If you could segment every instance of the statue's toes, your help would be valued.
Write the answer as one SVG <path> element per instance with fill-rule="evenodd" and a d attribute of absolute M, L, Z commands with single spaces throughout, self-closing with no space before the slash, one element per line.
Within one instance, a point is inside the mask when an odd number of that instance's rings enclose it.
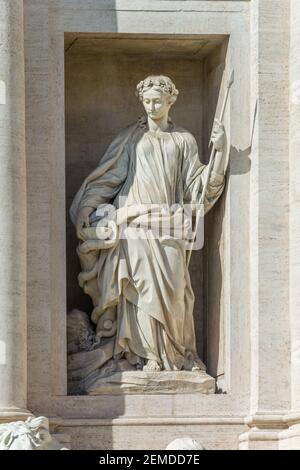
<path fill-rule="evenodd" d="M 145 366 L 143 368 L 144 371 L 148 371 L 155 372 L 155 371 L 159 372 L 161 369 L 161 368 L 157 362 L 153 360 L 149 360 Z"/>

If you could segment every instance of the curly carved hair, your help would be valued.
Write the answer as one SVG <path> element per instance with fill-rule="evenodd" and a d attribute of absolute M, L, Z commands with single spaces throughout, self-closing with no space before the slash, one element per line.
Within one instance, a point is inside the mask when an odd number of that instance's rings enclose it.
<path fill-rule="evenodd" d="M 161 75 L 155 76 L 149 76 L 137 84 L 136 91 L 136 97 L 137 95 L 142 102 L 143 98 L 143 92 L 151 90 L 149 89 L 154 88 L 161 92 L 170 96 L 172 104 L 176 101 L 179 92 L 176 88 L 174 83 L 169 77 Z"/>

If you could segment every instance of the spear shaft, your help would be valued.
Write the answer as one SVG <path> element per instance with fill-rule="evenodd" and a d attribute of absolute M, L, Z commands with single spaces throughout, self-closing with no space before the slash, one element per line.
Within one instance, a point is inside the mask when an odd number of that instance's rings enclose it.
<path fill-rule="evenodd" d="M 217 151 L 216 150 L 213 145 L 211 152 L 210 159 L 208 164 L 208 168 L 205 181 L 202 192 L 200 200 L 200 204 L 204 204 L 206 192 L 209 181 L 210 176 Z M 232 70 L 230 77 L 227 84 L 226 91 L 223 103 L 221 110 L 219 121 L 222 123 L 224 118 L 225 111 L 229 95 L 230 89 L 234 81 L 234 73 Z"/>
<path fill-rule="evenodd" d="M 200 205 L 204 205 L 204 204 L 207 188 L 209 181 L 213 165 L 217 151 L 216 150 L 213 145 L 211 152 L 210 159 L 208 164 L 206 176 L 200 199 Z M 222 124 L 224 117 L 225 111 L 229 95 L 230 89 L 234 81 L 234 71 L 232 70 L 230 77 L 227 83 L 225 96 L 223 102 L 220 114 L 220 116 L 219 120 Z M 193 245 L 189 251 L 187 258 L 187 265 L 189 265 L 190 260 L 192 251 L 193 249 Z M 196 234 L 197 232 L 198 220 L 196 220 Z M 196 217 L 197 219 L 197 214 Z"/>

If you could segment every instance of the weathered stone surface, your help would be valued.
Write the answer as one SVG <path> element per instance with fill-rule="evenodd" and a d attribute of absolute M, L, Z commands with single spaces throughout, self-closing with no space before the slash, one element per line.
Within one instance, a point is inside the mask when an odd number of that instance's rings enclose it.
<path fill-rule="evenodd" d="M 237 449 L 239 445 L 244 449 L 299 448 L 300 397 L 299 354 L 299 168 L 299 0 L 186 0 L 104 0 L 0 0 L 0 163 L 1 167 L 0 248 L 0 355 L 0 420 L 24 420 L 25 407 L 51 419 L 57 435 L 70 436 L 73 448 L 90 449 L 163 449 L 171 440 L 190 435 L 208 449 Z M 203 260 L 208 272 L 202 282 L 199 275 L 202 269 L 197 259 L 193 270 L 194 288 L 206 301 L 196 309 L 201 317 L 198 332 L 205 326 L 206 336 L 199 346 L 209 370 L 226 393 L 135 394 L 67 396 L 66 285 L 66 246 L 70 250 L 68 227 L 65 235 L 65 209 L 81 178 L 89 172 L 115 134 L 135 116 L 134 98 L 124 91 L 142 75 L 159 72 L 163 63 L 165 75 L 170 74 L 182 89 L 175 118 L 194 133 L 202 149 L 206 148 L 212 121 L 223 95 L 223 73 L 234 69 L 236 79 L 225 124 L 230 140 L 230 172 L 224 200 L 207 224 L 207 251 Z M 88 337 L 68 345 L 72 354 L 89 352 L 75 349 L 89 343 Z M 92 387 L 97 377 L 87 369 L 82 376 L 86 386 Z M 23 39 L 25 43 L 26 101 L 24 95 Z M 65 186 L 65 162 L 71 178 L 69 193 Z M 26 106 L 26 163 L 24 143 L 24 102 Z M 71 93 L 72 97 L 65 123 L 65 105 Z M 188 97 L 188 110 L 184 108 L 183 91 Z M 217 44 L 222 44 L 223 56 L 221 61 Z M 161 49 L 157 54 L 153 43 Z M 203 163 L 208 162 L 204 150 Z M 70 116 L 76 125 L 70 126 Z"/>
<path fill-rule="evenodd" d="M 16 419 L 26 415 L 27 387 L 26 368 L 27 347 L 26 288 L 26 172 L 25 147 L 25 91 L 24 58 L 23 9 L 23 1 L 0 0 L 0 159 L 0 301 L 0 420 L 11 417 Z"/>
<path fill-rule="evenodd" d="M 203 371 L 192 372 L 190 371 L 163 371 L 159 372 L 131 371 L 117 372 L 109 376 L 97 380 L 88 387 L 86 391 L 88 395 L 106 394 L 129 394 L 134 393 L 171 394 L 194 393 L 212 394 L 215 393 L 215 380 Z"/>

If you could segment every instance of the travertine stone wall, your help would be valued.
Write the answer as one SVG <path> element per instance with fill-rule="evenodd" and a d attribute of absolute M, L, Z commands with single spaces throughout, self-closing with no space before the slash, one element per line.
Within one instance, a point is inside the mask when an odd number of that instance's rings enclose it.
<path fill-rule="evenodd" d="M 104 435 L 113 446 L 133 448 L 142 434 L 149 447 L 158 445 L 154 431 L 157 425 L 165 424 L 170 439 L 183 434 L 186 430 L 198 436 L 201 428 L 202 441 L 211 448 L 236 448 L 239 434 L 245 429 L 243 418 L 249 406 L 249 319 L 248 236 L 249 167 L 248 163 L 249 129 L 249 1 L 217 1 L 121 0 L 115 1 L 83 0 L 26 0 L 25 19 L 27 124 L 28 194 L 28 287 L 31 293 L 28 303 L 29 321 L 29 407 L 36 413 L 54 417 L 50 419 L 57 432 L 71 433 L 74 446 L 97 448 Z M 168 39 L 176 37 L 181 45 L 182 36 L 189 35 L 197 44 L 230 36 L 222 86 L 215 80 L 213 93 L 219 96 L 219 106 L 224 94 L 224 84 L 230 69 L 235 68 L 235 86 L 227 106 L 226 126 L 231 145 L 231 160 L 224 212 L 221 216 L 221 228 L 224 233 L 222 253 L 218 254 L 218 235 L 208 241 L 215 245 L 215 255 L 222 266 L 222 294 L 220 284 L 214 284 L 215 271 L 211 265 L 208 293 L 217 315 L 218 305 L 224 310 L 220 319 L 224 327 L 224 342 L 220 356 L 224 358 L 227 394 L 206 395 L 157 395 L 80 397 L 66 396 L 65 386 L 66 370 L 65 364 L 66 254 L 65 225 L 66 221 L 65 180 L 64 35 L 90 35 L 94 40 L 100 35 L 112 35 L 117 38 L 127 35 L 152 37 L 159 34 Z M 206 70 L 217 78 L 217 61 L 213 60 Z M 122 443 L 119 437 L 126 426 L 130 427 L 127 440 Z M 214 326 L 218 324 L 216 314 L 209 327 L 218 334 L 223 334 Z M 220 301 L 212 302 L 216 287 L 220 292 Z M 80 40 L 77 45 L 86 50 L 86 40 Z M 215 364 L 219 362 L 218 352 L 214 357 Z M 40 222 L 36 228 L 35 220 Z"/>
<path fill-rule="evenodd" d="M 0 420 L 15 419 L 26 415 L 27 396 L 27 350 L 26 287 L 26 189 L 25 162 L 25 97 L 24 64 L 23 5 L 23 0 L 0 0 L 0 79 L 2 89 L 0 107 L 0 260 Z"/>
<path fill-rule="evenodd" d="M 300 377 L 299 372 L 300 326 L 299 322 L 300 170 L 299 160 L 300 142 L 300 54 L 300 0 L 175 0 L 23 0 L 0 0 L 0 166 L 0 261 L 0 419 L 12 419 L 26 414 L 26 371 L 28 367 L 28 406 L 31 411 L 49 416 L 56 431 L 70 434 L 73 447 L 94 448 L 105 447 L 134 448 L 140 438 L 144 448 L 158 448 L 157 429 L 162 430 L 166 442 L 187 432 L 202 441 L 206 448 L 237 448 L 240 433 L 240 447 L 244 449 L 299 448 Z M 222 317 L 224 343 L 219 353 L 224 356 L 225 371 L 216 368 L 216 373 L 225 376 L 227 393 L 208 396 L 152 395 L 126 396 L 72 397 L 66 395 L 66 358 L 65 335 L 66 294 L 65 222 L 64 33 L 98 34 L 223 35 L 229 36 L 225 70 L 235 69 L 235 83 L 228 107 L 227 128 L 231 146 L 229 174 L 221 216 L 222 236 L 220 247 L 222 275 L 218 285 L 209 286 L 208 311 L 214 311 L 208 329 L 218 327 L 218 308 Z M 23 4 L 25 26 L 27 214 L 26 218 L 24 121 Z M 26 274 L 28 294 L 28 320 L 26 324 Z M 222 292 L 220 306 L 215 300 L 218 287 Z M 207 353 L 216 360 L 216 346 Z M 216 234 L 212 234 L 215 245 L 214 252 L 217 257 Z M 207 63 L 208 73 L 215 65 Z"/>
<path fill-rule="evenodd" d="M 289 365 L 290 349 L 289 298 L 289 106 L 289 2 L 276 0 L 251 0 L 251 102 L 253 111 L 257 102 L 257 109 L 251 153 L 250 196 L 250 239 L 251 339 L 251 405 L 250 414 L 246 421 L 253 429 L 248 436 L 242 436 L 242 448 L 277 448 L 278 430 L 284 428 L 283 417 L 290 404 L 290 372 Z"/>
<path fill-rule="evenodd" d="M 252 353 L 253 364 L 252 377 L 252 411 L 270 411 L 274 409 L 286 409 L 289 404 L 289 396 L 287 388 L 289 381 L 289 372 L 285 362 L 289 356 L 289 321 L 288 308 L 289 300 L 288 271 L 289 251 L 288 247 L 289 227 L 289 178 L 288 165 L 289 141 L 289 3 L 277 0 L 252 0 L 252 60 L 251 64 L 252 106 L 257 98 L 258 104 L 253 143 L 251 177 L 251 242 L 252 338 L 253 342 Z"/>
<path fill-rule="evenodd" d="M 291 0 L 290 5 L 290 116 L 290 158 L 289 162 L 290 176 L 290 293 L 290 311 L 291 345 L 291 409 L 284 419 L 289 428 L 280 434 L 281 439 L 280 444 L 281 449 L 300 449 L 300 317 L 299 313 L 300 309 L 300 198 L 300 163 L 299 159 L 300 151 L 300 52 L 299 48 L 300 38 L 300 4 L 298 0 Z"/>
<path fill-rule="evenodd" d="M 66 390 L 66 332 L 65 310 L 65 269 L 63 265 L 58 268 L 55 261 L 65 255 L 65 236 L 64 223 L 54 214 L 57 207 L 64 211 L 64 165 L 56 166 L 58 160 L 64 157 L 64 142 L 59 139 L 57 128 L 64 130 L 64 120 L 55 115 L 58 105 L 64 107 L 64 84 L 57 79 L 57 71 L 63 72 L 63 67 L 59 68 L 53 59 L 52 50 L 57 48 L 63 57 L 63 36 L 61 47 L 57 47 L 55 40 L 50 34 L 52 26 L 48 0 L 26 0 L 24 11 L 25 49 L 26 115 L 26 144 L 28 220 L 27 245 L 27 280 L 28 292 L 32 293 L 28 298 L 28 382 L 35 385 L 28 388 L 28 402 L 33 410 L 36 399 L 48 404 L 52 394 L 64 394 Z M 57 296 L 63 299 L 63 307 L 57 304 Z M 59 357 L 56 362 L 54 351 L 59 351 Z"/>
<path fill-rule="evenodd" d="M 298 0 L 291 0 L 291 19 L 290 70 L 290 178 L 290 302 L 291 324 L 292 346 L 292 409 L 300 411 L 300 303 L 300 52 L 299 48 L 300 40 L 300 4 Z"/>

